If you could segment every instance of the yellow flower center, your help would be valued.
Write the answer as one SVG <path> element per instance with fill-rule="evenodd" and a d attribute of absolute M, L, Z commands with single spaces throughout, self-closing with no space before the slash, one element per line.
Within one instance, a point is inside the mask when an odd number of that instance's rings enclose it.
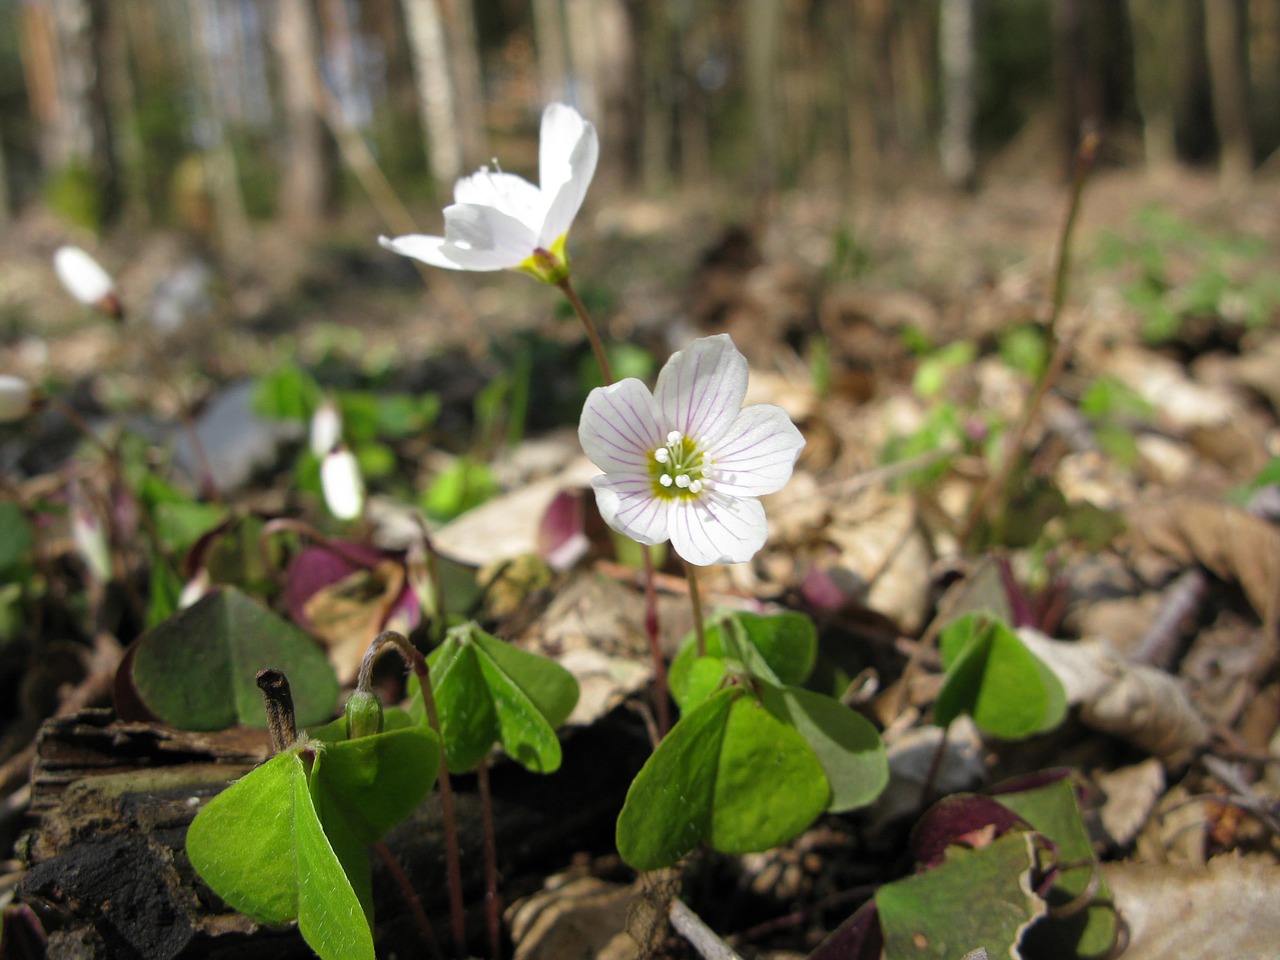
<path fill-rule="evenodd" d="M 711 462 L 709 455 L 701 450 L 697 442 L 678 431 L 671 431 L 667 436 L 665 445 L 655 448 L 649 455 L 649 468 L 654 496 L 666 499 L 683 498 L 694 499 L 709 486 Z"/>

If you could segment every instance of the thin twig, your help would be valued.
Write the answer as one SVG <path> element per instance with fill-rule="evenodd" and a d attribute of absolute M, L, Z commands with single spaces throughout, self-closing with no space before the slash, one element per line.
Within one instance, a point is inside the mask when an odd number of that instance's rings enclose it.
<path fill-rule="evenodd" d="M 742 958 L 709 927 L 680 898 L 673 898 L 669 910 L 669 915 L 672 927 L 686 939 L 705 960 L 742 960 Z"/>
<path fill-rule="evenodd" d="M 444 960 L 434 929 L 417 893 L 404 870 L 384 841 L 374 841 L 373 847 L 383 862 L 406 903 L 433 960 Z"/>

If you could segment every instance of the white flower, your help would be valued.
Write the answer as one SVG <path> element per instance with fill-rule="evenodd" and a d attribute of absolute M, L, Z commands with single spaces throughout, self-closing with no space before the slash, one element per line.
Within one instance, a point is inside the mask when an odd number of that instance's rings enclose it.
<path fill-rule="evenodd" d="M 318 405 L 311 418 L 309 432 L 309 446 L 316 458 L 322 458 L 337 446 L 341 440 L 343 424 L 340 411 L 335 403 L 327 398 Z"/>
<path fill-rule="evenodd" d="M 741 408 L 748 380 L 748 364 L 727 334 L 701 339 L 673 355 L 661 371 L 653 394 L 637 379 L 628 379 L 590 392 L 579 425 L 579 439 L 588 457 L 606 473 L 593 479 L 599 510 L 609 526 L 640 543 L 654 545 L 670 539 L 676 552 L 686 561 L 698 565 L 747 561 L 759 550 L 767 537 L 767 521 L 758 497 L 779 490 L 790 477 L 804 439 L 781 407 L 765 404 Z"/>
<path fill-rule="evenodd" d="M 356 458 L 352 452 L 344 447 L 340 446 L 327 453 L 321 463 L 320 472 L 322 489 L 326 505 L 333 516 L 341 520 L 352 520 L 358 518 L 363 512 L 365 497 L 365 489 L 362 475 Z"/>
<path fill-rule="evenodd" d="M 0 374 L 0 423 L 17 421 L 26 416 L 34 408 L 34 392 L 30 383 L 23 379 L 15 376 Z"/>
<path fill-rule="evenodd" d="M 79 247 L 67 245 L 59 248 L 54 255 L 54 265 L 55 271 L 64 288 L 77 300 L 83 304 L 97 308 L 110 315 L 119 318 L 122 313 L 114 282 L 111 277 L 92 256 Z"/>
<path fill-rule="evenodd" d="M 541 120 L 538 187 L 516 175 L 484 167 L 471 176 L 457 180 L 454 193 L 455 203 L 444 210 L 446 236 L 408 235 L 393 239 L 381 236 L 379 242 L 388 249 L 438 267 L 475 271 L 520 270 L 548 283 L 558 284 L 569 274 L 565 246 L 568 231 L 582 203 L 596 167 L 599 150 L 596 128 L 568 105 L 553 103 L 545 109 Z"/>

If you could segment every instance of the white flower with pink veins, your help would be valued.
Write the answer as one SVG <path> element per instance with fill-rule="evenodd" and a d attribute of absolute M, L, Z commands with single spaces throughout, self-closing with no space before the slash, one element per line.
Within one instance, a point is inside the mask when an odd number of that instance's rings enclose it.
<path fill-rule="evenodd" d="M 696 566 L 747 561 L 762 547 L 767 537 L 767 521 L 759 497 L 783 488 L 806 441 L 782 408 L 768 403 L 741 408 L 748 381 L 748 363 L 727 334 L 700 339 L 672 356 L 662 370 L 653 393 L 638 379 L 628 379 L 591 391 L 580 419 L 579 438 L 585 453 L 604 473 L 592 481 L 601 515 L 612 528 L 642 544 L 655 545 L 670 540 L 677 555 Z"/>

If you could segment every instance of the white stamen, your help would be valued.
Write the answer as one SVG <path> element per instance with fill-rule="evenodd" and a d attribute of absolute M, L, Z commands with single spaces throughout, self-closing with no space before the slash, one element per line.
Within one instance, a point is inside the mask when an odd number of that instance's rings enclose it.
<path fill-rule="evenodd" d="M 655 449 L 654 454 L 654 458 L 659 463 L 667 463 L 670 459 L 670 451 L 665 447 Z"/>
<path fill-rule="evenodd" d="M 672 430 L 667 435 L 666 439 L 668 444 L 674 444 L 679 442 L 684 438 L 681 432 L 677 430 Z"/>
<path fill-rule="evenodd" d="M 677 486 L 683 489 L 689 488 L 691 482 L 689 476 L 682 474 L 675 478 L 675 482 Z"/>
<path fill-rule="evenodd" d="M 695 480 L 690 483 L 688 488 L 691 493 L 696 494 L 700 492 L 703 488 L 703 481 L 699 480 Z"/>
<path fill-rule="evenodd" d="M 669 487 L 672 483 L 672 479 L 669 475 L 663 474 L 659 479 L 660 484 L 665 487 Z"/>

